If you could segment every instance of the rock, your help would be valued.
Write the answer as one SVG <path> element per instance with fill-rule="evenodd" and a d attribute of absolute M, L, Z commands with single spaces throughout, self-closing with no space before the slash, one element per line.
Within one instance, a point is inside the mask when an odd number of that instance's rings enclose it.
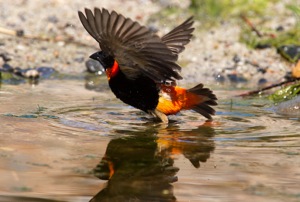
<path fill-rule="evenodd" d="M 225 81 L 225 76 L 221 73 L 217 74 L 214 74 L 215 80 L 220 83 L 226 82 Z"/>
<path fill-rule="evenodd" d="M 291 100 L 283 102 L 273 108 L 275 112 L 281 115 L 283 115 L 291 117 L 300 117 L 300 96 L 297 96 L 297 97 Z"/>
<path fill-rule="evenodd" d="M 276 27 L 276 31 L 279 32 L 284 31 L 284 27 L 281 25 L 280 25 Z"/>
<path fill-rule="evenodd" d="M 20 29 L 18 30 L 16 30 L 16 36 L 21 37 L 23 37 L 25 32 L 23 31 L 25 30 Z"/>
<path fill-rule="evenodd" d="M 238 55 L 234 55 L 233 59 L 232 59 L 234 63 L 238 63 L 242 60 L 241 59 Z"/>
<path fill-rule="evenodd" d="M 56 71 L 54 68 L 50 67 L 38 67 L 36 70 L 38 71 L 41 78 L 47 79 L 51 77 Z"/>
<path fill-rule="evenodd" d="M 8 54 L 9 53 L 2 52 L 4 53 L 0 53 L 0 57 L 1 57 L 4 63 L 8 62 L 12 59 L 11 58 Z"/>
<path fill-rule="evenodd" d="M 263 78 L 262 78 L 258 80 L 258 86 L 265 85 L 267 83 L 267 79 Z"/>
<path fill-rule="evenodd" d="M 47 21 L 55 24 L 59 22 L 59 20 L 56 15 L 52 15 L 47 17 Z"/>
<path fill-rule="evenodd" d="M 241 83 L 248 82 L 246 81 L 248 80 L 243 77 L 239 75 L 233 73 L 231 74 L 227 74 L 228 79 L 232 82 L 235 83 Z"/>
<path fill-rule="evenodd" d="M 73 61 L 80 63 L 82 63 L 84 61 L 84 57 L 78 57 L 73 59 L 75 60 Z"/>
<path fill-rule="evenodd" d="M 31 79 L 35 79 L 39 78 L 40 74 L 39 73 L 36 69 L 27 69 L 23 74 L 24 77 L 27 78 Z"/>
<path fill-rule="evenodd" d="M 87 60 L 85 64 L 88 72 L 92 73 L 96 73 L 101 74 L 105 72 L 104 68 L 102 66 L 98 61 L 89 59 L 90 60 Z"/>
<path fill-rule="evenodd" d="M 255 47 L 255 49 L 263 49 L 270 48 L 273 47 L 269 44 L 264 44 L 258 43 Z"/>
<path fill-rule="evenodd" d="M 7 63 L 4 63 L 2 67 L 2 71 L 7 72 L 13 72 L 14 70 L 12 66 Z"/>
<path fill-rule="evenodd" d="M 295 62 L 298 60 L 300 60 L 300 46 L 296 45 L 285 45 L 278 47 L 277 51 L 285 58 L 290 61 Z"/>
<path fill-rule="evenodd" d="M 30 79 L 35 79 L 39 78 L 39 72 L 35 69 L 30 68 L 28 69 L 22 69 L 18 67 L 17 67 L 13 69 L 13 73 L 18 76 Z"/>

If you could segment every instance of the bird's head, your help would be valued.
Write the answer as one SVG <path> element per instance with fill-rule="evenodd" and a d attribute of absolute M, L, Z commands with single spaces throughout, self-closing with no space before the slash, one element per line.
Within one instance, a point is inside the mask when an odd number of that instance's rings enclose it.
<path fill-rule="evenodd" d="M 98 52 L 93 53 L 95 54 L 90 55 L 90 58 L 96 60 L 100 62 L 101 64 L 105 69 L 110 68 L 113 66 L 114 62 L 114 58 L 110 55 L 102 51 L 98 51 Z"/>

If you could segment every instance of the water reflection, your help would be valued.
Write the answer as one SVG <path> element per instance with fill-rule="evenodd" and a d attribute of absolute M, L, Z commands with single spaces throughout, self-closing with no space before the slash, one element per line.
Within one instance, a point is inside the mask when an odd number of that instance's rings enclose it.
<path fill-rule="evenodd" d="M 91 202 L 110 201 L 177 201 L 174 195 L 172 183 L 178 180 L 176 175 L 180 168 L 173 165 L 177 156 L 182 154 L 193 164 L 195 168 L 200 168 L 200 162 L 206 162 L 209 157 L 211 152 L 216 148 L 212 138 L 214 135 L 214 129 L 209 126 L 202 125 L 195 129 L 191 130 L 182 131 L 175 125 L 171 125 L 164 129 L 155 128 L 147 129 L 141 132 L 121 130 L 115 131 L 123 136 L 122 137 L 111 140 L 108 145 L 104 156 L 94 170 L 95 176 L 103 180 L 108 180 L 106 187 L 99 192 L 90 200 Z"/>

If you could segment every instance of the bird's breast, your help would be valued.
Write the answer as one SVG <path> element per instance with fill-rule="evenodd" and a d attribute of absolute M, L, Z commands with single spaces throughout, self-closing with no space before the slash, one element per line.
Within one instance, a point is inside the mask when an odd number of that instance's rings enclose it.
<path fill-rule="evenodd" d="M 109 85 L 114 94 L 121 100 L 125 103 L 142 110 L 146 112 L 149 110 L 155 109 L 158 103 L 159 95 L 159 90 L 156 85 L 154 81 L 149 78 L 144 76 L 140 76 L 134 79 L 128 79 L 122 69 L 119 69 L 116 75 L 112 77 L 109 81 Z"/>
<path fill-rule="evenodd" d="M 106 67 L 106 71 L 107 79 L 109 80 L 117 75 L 119 71 L 120 70 L 119 65 L 115 59 L 113 65 L 114 66 L 107 68 Z"/>

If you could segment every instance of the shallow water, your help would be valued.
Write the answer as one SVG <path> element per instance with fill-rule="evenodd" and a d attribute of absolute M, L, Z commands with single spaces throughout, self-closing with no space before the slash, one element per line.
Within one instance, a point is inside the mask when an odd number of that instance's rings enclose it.
<path fill-rule="evenodd" d="M 187 111 L 175 116 L 170 117 L 172 121 L 168 126 L 156 122 L 149 116 L 116 100 L 103 81 L 95 91 L 88 90 L 82 79 L 45 80 L 36 86 L 26 84 L 14 85 L 3 84 L 0 89 L 0 119 L 1 123 L 0 140 L 0 201 L 121 201 L 254 201 L 300 201 L 300 153 L 299 120 L 276 115 L 271 109 L 267 100 L 232 98 L 236 91 L 215 91 L 219 98 L 219 106 L 213 123 L 208 123 L 196 113 Z"/>

